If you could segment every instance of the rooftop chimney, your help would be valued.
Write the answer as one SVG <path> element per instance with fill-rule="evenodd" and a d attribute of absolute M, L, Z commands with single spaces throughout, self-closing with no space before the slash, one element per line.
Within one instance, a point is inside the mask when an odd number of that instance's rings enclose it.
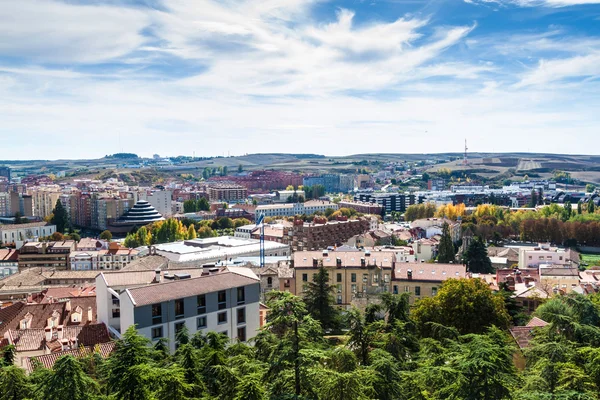
<path fill-rule="evenodd" d="M 89 306 L 87 312 L 87 319 L 90 324 L 93 320 L 93 310 L 91 306 Z"/>
<path fill-rule="evenodd" d="M 160 283 L 161 279 L 161 275 L 159 274 L 161 273 L 160 269 L 156 269 L 155 272 L 154 284 L 155 283 Z"/>
<path fill-rule="evenodd" d="M 67 300 L 65 306 L 65 310 L 69 312 L 71 311 L 71 300 Z"/>

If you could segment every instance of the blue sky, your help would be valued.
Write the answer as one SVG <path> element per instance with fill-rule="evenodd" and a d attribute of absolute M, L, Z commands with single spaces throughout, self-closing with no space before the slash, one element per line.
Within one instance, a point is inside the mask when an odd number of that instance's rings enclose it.
<path fill-rule="evenodd" d="M 94 158 L 124 150 L 142 155 L 236 155 L 259 152 L 317 153 L 339 155 L 373 152 L 423 153 L 461 151 L 465 137 L 473 151 L 505 151 L 598 154 L 600 125 L 600 0 L 367 0 L 363 1 L 287 0 L 5 0 L 0 3 L 0 139 L 3 159 L 50 158 Z"/>

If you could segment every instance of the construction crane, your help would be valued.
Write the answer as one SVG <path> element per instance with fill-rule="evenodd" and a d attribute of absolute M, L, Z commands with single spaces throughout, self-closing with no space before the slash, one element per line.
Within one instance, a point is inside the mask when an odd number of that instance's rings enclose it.
<path fill-rule="evenodd" d="M 256 221 L 256 226 L 260 228 L 260 266 L 262 269 L 265 265 L 265 258 L 264 237 L 264 214 L 260 214 L 259 218 Z"/>

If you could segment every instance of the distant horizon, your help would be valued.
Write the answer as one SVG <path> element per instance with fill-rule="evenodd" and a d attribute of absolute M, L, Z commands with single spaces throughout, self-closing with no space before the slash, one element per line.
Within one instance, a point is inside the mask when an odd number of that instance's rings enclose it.
<path fill-rule="evenodd" d="M 579 154 L 600 146 L 600 0 L 439 0 L 350 2 L 341 0 L 243 0 L 228 2 L 213 0 L 96 0 L 4 0 L 0 6 L 0 134 L 2 153 L 18 160 L 90 159 L 127 150 L 144 155 L 156 152 L 170 155 L 195 152 L 197 156 L 255 153 L 328 153 L 338 155 L 387 152 L 426 154 L 462 150 L 465 137 L 471 148 L 493 153 L 505 152 Z"/>
<path fill-rule="evenodd" d="M 236 155 L 224 156 L 220 155 L 208 156 L 194 156 L 200 161 L 203 159 L 228 158 L 237 158 L 249 156 L 268 155 L 301 156 L 307 155 L 328 158 L 358 158 L 362 156 L 376 156 L 380 155 L 401 156 L 451 156 L 462 157 L 464 152 L 440 152 L 418 153 L 396 153 L 386 152 L 360 153 L 341 155 L 310 153 L 261 152 L 260 152 L 258 153 L 249 153 L 242 155 Z M 554 156 L 577 157 L 600 157 L 600 154 L 553 153 L 551 152 L 535 152 L 537 153 L 516 151 L 499 152 L 476 151 L 478 152 L 468 152 L 468 156 L 472 155 L 476 158 L 481 158 L 482 155 L 502 156 L 505 155 L 539 156 Z M 20 163 L 30 161 L 44 162 L 42 161 L 54 162 L 67 161 L 100 160 L 106 157 L 105 156 L 94 158 L 70 158 L 48 159 L 0 159 L 0 166 L 4 163 Z M 154 154 L 158 154 L 161 158 L 194 157 L 191 155 L 180 154 L 178 155 L 166 155 L 155 153 L 151 155 L 143 155 L 132 152 L 122 152 L 127 153 L 135 154 L 141 159 L 152 159 Z M 121 153 L 111 153 L 110 156 Z"/>

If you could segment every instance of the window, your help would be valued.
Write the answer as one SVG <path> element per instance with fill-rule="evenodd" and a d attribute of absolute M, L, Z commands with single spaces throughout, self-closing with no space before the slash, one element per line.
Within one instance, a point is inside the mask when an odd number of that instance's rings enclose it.
<path fill-rule="evenodd" d="M 337 293 L 341 293 L 342 291 L 342 284 L 337 284 Z"/>
<path fill-rule="evenodd" d="M 410 292 L 410 287 L 408 286 L 404 286 L 404 292 L 406 293 Z"/>
<path fill-rule="evenodd" d="M 302 273 L 302 280 L 303 282 L 307 282 L 308 280 L 308 276 L 305 272 L 303 275 Z"/>
<path fill-rule="evenodd" d="M 112 304 L 113 306 L 117 306 L 117 308 L 120 304 L 119 298 L 113 295 L 112 296 Z"/>
<path fill-rule="evenodd" d="M 339 295 L 337 297 L 337 304 L 342 304 L 342 297 L 343 296 Z"/>
<path fill-rule="evenodd" d="M 436 296 L 437 294 L 437 289 L 438 291 L 437 287 L 432 287 L 432 296 Z"/>
<path fill-rule="evenodd" d="M 175 334 L 177 335 L 181 329 L 185 326 L 185 322 L 180 322 L 175 324 Z"/>
<path fill-rule="evenodd" d="M 197 329 L 199 329 L 206 328 L 207 324 L 207 321 L 206 316 L 202 316 L 197 318 Z"/>
<path fill-rule="evenodd" d="M 237 290 L 237 303 L 239 304 L 243 304 L 245 301 L 245 287 L 238 287 Z"/>
<path fill-rule="evenodd" d="M 198 315 L 206 313 L 206 295 L 198 295 L 197 298 L 197 311 Z"/>
<path fill-rule="evenodd" d="M 532 256 L 530 255 L 528 256 L 529 260 L 532 260 Z"/>
<path fill-rule="evenodd" d="M 356 282 L 356 273 L 352 273 L 351 276 L 351 282 L 354 282 L 352 283 Z"/>
<path fill-rule="evenodd" d="M 273 283 L 272 277 L 268 277 L 267 280 L 267 287 L 271 288 L 272 287 L 272 283 Z"/>
<path fill-rule="evenodd" d="M 219 291 L 218 294 L 218 309 L 221 310 L 226 308 L 227 307 L 226 303 L 227 299 L 226 291 Z"/>
<path fill-rule="evenodd" d="M 246 341 L 246 329 L 245 327 L 241 327 L 237 329 L 237 337 L 239 341 L 244 342 Z"/>
<path fill-rule="evenodd" d="M 379 279 L 378 280 L 379 276 L 376 274 L 374 274 L 373 277 L 373 283 L 376 284 L 378 283 Z"/>
<path fill-rule="evenodd" d="M 356 284 L 352 284 L 351 287 L 352 293 L 356 293 L 357 289 L 357 285 Z"/>
<path fill-rule="evenodd" d="M 398 287 L 399 286 L 395 285 L 393 287 L 393 294 L 398 294 Z"/>
<path fill-rule="evenodd" d="M 175 318 L 182 318 L 184 315 L 184 303 L 183 299 L 178 299 L 176 300 L 175 301 Z"/>
<path fill-rule="evenodd" d="M 337 273 L 336 276 L 336 281 L 339 282 L 337 283 L 342 282 L 342 275 L 341 273 Z"/>
<path fill-rule="evenodd" d="M 158 303 L 159 304 L 153 304 L 152 307 L 152 324 L 158 324 L 162 323 L 162 304 Z"/>
<path fill-rule="evenodd" d="M 112 309 L 112 317 L 115 318 L 120 318 L 120 309 Z"/>
<path fill-rule="evenodd" d="M 227 312 L 222 312 L 218 314 L 218 323 L 221 324 L 226 323 L 227 321 Z"/>
<path fill-rule="evenodd" d="M 151 329 L 151 338 L 154 339 L 162 338 L 163 336 L 163 330 L 162 326 L 158 327 L 155 327 Z"/>
<path fill-rule="evenodd" d="M 420 286 L 415 286 L 415 294 L 416 296 L 420 296 L 421 294 Z"/>
<path fill-rule="evenodd" d="M 246 317 L 245 308 L 238 308 L 237 311 L 237 323 L 240 324 L 245 323 L 246 321 Z"/>

